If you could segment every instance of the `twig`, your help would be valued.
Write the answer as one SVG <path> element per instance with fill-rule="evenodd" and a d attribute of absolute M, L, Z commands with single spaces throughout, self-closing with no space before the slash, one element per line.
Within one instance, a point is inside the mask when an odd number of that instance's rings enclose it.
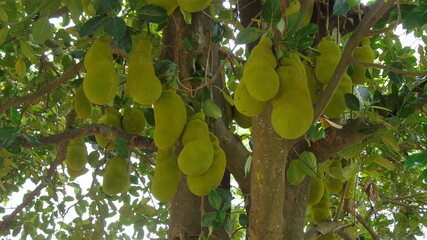
<path fill-rule="evenodd" d="M 401 22 L 401 11 L 400 4 L 398 1 L 397 7 L 398 17 L 395 23 L 383 29 L 375 31 L 371 31 L 366 35 L 368 36 L 372 36 L 379 35 L 383 33 L 385 33 L 393 29 L 398 26 Z"/>
<path fill-rule="evenodd" d="M 404 75 L 415 76 L 427 76 L 427 71 L 423 72 L 412 72 L 403 70 L 388 66 L 380 65 L 381 64 L 369 63 L 365 62 L 352 58 L 351 59 L 351 60 L 354 64 L 363 66 L 368 67 L 372 67 L 381 69 L 396 73 Z"/>
<path fill-rule="evenodd" d="M 353 226 L 353 224 L 349 224 L 343 225 L 339 223 L 335 222 L 327 222 L 319 224 L 308 231 L 304 234 L 304 240 L 314 240 L 328 233 L 332 233 L 337 234 L 341 236 L 346 240 L 355 240 L 355 238 L 345 229 L 348 227 Z"/>
<path fill-rule="evenodd" d="M 380 240 L 379 236 L 375 233 L 375 231 L 371 228 L 367 222 L 363 217 L 356 213 L 355 216 L 358 222 L 362 224 L 370 234 L 374 240 Z"/>

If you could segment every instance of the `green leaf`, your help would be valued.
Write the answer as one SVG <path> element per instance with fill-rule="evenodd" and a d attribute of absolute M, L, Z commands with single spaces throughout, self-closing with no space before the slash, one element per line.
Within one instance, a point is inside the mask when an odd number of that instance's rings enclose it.
<path fill-rule="evenodd" d="M 211 206 L 215 209 L 219 210 L 221 206 L 222 201 L 222 197 L 215 191 L 210 190 L 208 194 L 208 200 Z"/>
<path fill-rule="evenodd" d="M 408 107 L 405 107 L 399 111 L 398 116 L 401 118 L 406 118 L 410 115 L 416 111 L 416 109 L 415 108 L 411 106 L 406 106 Z"/>
<path fill-rule="evenodd" d="M 236 37 L 236 44 L 244 44 L 256 41 L 257 39 L 261 37 L 263 33 L 262 32 L 259 28 L 252 27 L 248 27 L 239 32 Z"/>
<path fill-rule="evenodd" d="M 278 23 L 280 20 L 282 15 L 281 8 L 281 1 L 279 0 L 266 0 L 263 5 L 262 9 L 261 10 L 261 20 L 267 24 L 271 27 L 275 27 Z"/>
<path fill-rule="evenodd" d="M 342 175 L 345 181 L 350 179 L 351 177 L 356 175 L 359 170 L 359 166 L 356 162 L 352 161 L 351 164 L 346 166 L 342 168 Z"/>
<path fill-rule="evenodd" d="M 207 212 L 209 213 L 205 213 L 201 218 L 201 224 L 206 227 L 212 227 L 214 224 L 216 218 L 217 212 Z"/>
<path fill-rule="evenodd" d="M 36 57 L 33 52 L 32 48 L 26 41 L 20 40 L 19 43 L 21 50 L 21 51 L 26 57 L 30 59 L 30 61 L 34 63 L 36 61 Z"/>
<path fill-rule="evenodd" d="M 217 228 L 225 221 L 226 217 L 227 214 L 225 210 L 222 210 L 218 211 L 216 215 L 215 222 L 220 223 L 213 226 L 215 230 Z"/>
<path fill-rule="evenodd" d="M 425 169 L 422 173 L 423 177 L 425 182 L 427 182 L 427 169 Z"/>
<path fill-rule="evenodd" d="M 112 11 L 114 10 L 118 11 L 120 8 L 120 1 L 118 0 L 99 0 L 99 4 L 103 7 L 102 8 L 108 11 Z"/>
<path fill-rule="evenodd" d="M 301 165 L 300 163 L 301 171 L 304 173 L 309 176 L 316 177 L 317 171 L 317 161 L 315 156 L 312 152 L 304 151 L 304 152 L 300 154 L 299 158 Z"/>
<path fill-rule="evenodd" d="M 21 123 L 21 116 L 17 108 L 11 108 L 10 110 L 10 114 L 12 122 L 16 125 L 19 126 Z"/>
<path fill-rule="evenodd" d="M 102 16 L 97 16 L 90 19 L 81 26 L 79 33 L 80 37 L 82 38 L 88 35 L 92 34 L 98 30 L 99 28 L 103 26 L 106 20 L 106 17 Z"/>
<path fill-rule="evenodd" d="M 63 2 L 67 7 L 70 13 L 73 20 L 74 21 L 76 22 L 79 18 L 83 10 L 83 6 L 82 1 L 72 0 L 63 0 Z"/>
<path fill-rule="evenodd" d="M 379 165 L 391 171 L 395 170 L 395 165 L 391 162 L 383 157 L 379 155 L 370 155 L 366 160 L 374 162 Z"/>
<path fill-rule="evenodd" d="M 152 108 L 146 108 L 148 109 L 144 109 L 144 116 L 148 124 L 154 127 L 155 125 L 154 113 L 154 109 Z"/>
<path fill-rule="evenodd" d="M 292 185 L 300 184 L 304 179 L 306 175 L 306 174 L 301 171 L 301 162 L 298 158 L 297 160 L 292 160 L 287 171 L 287 178 L 288 182 Z"/>
<path fill-rule="evenodd" d="M 133 43 L 129 33 L 126 31 L 123 37 L 119 38 L 121 39 L 114 38 L 114 40 L 116 44 L 116 46 L 123 50 L 127 53 L 130 53 L 132 49 Z"/>
<path fill-rule="evenodd" d="M 148 4 L 141 8 L 139 12 L 139 15 L 143 20 L 154 23 L 162 23 L 167 21 L 168 17 L 167 12 L 161 7 L 156 5 Z"/>
<path fill-rule="evenodd" d="M 347 107 L 351 110 L 352 110 L 356 111 L 360 109 L 360 103 L 358 98 L 354 95 L 350 93 L 345 93 L 344 96 L 345 103 Z"/>
<path fill-rule="evenodd" d="M 252 155 L 249 155 L 245 163 L 244 170 L 244 176 L 248 176 L 249 171 L 250 173 L 252 159 Z"/>
<path fill-rule="evenodd" d="M 335 0 L 335 2 L 333 8 L 333 15 L 345 15 L 349 9 L 349 5 L 347 0 Z"/>
<path fill-rule="evenodd" d="M 29 144 L 35 147 L 39 147 L 40 145 L 40 143 L 36 137 L 32 136 L 22 133 L 23 134 L 21 134 L 26 141 L 28 141 Z"/>
<path fill-rule="evenodd" d="M 184 41 L 184 45 L 188 50 L 192 50 L 193 49 L 195 44 L 193 40 L 189 38 L 184 36 L 183 38 L 182 36 L 183 43 Z"/>
<path fill-rule="evenodd" d="M 6 27 L 2 27 L 0 30 L 0 43 L 6 42 L 4 41 L 6 40 L 8 33 L 9 29 Z"/>
<path fill-rule="evenodd" d="M 122 18 L 118 17 L 112 17 L 114 18 L 109 18 L 106 23 L 105 29 L 108 35 L 118 39 L 122 38 L 125 34 L 126 30 L 126 24 L 124 20 Z"/>
<path fill-rule="evenodd" d="M 5 138 L 2 145 L 5 149 L 11 153 L 15 154 L 19 154 L 20 153 L 22 149 L 21 148 L 21 144 L 18 138 L 19 137 L 14 136 L 10 136 L 10 137 Z"/>
<path fill-rule="evenodd" d="M 36 44 L 43 44 L 47 39 L 51 37 L 52 31 L 52 27 L 49 22 L 49 18 L 47 16 L 42 18 L 41 18 L 36 22 L 33 24 L 32 31 L 33 38 Z"/>
<path fill-rule="evenodd" d="M 358 131 L 363 134 L 372 134 L 378 130 L 374 127 L 368 126 L 363 126 L 359 128 Z"/>
<path fill-rule="evenodd" d="M 220 43 L 223 37 L 225 30 L 221 23 L 219 22 L 214 22 L 211 26 L 211 37 L 212 41 L 216 43 Z"/>
<path fill-rule="evenodd" d="M 14 136 L 18 136 L 20 132 L 20 128 L 10 127 L 2 127 L 4 128 L 0 128 L 0 140 L 6 139 L 7 137 Z"/>
<path fill-rule="evenodd" d="M 248 223 L 248 219 L 246 214 L 245 213 L 241 213 L 240 215 L 239 213 L 239 218 L 238 220 L 240 225 L 242 226 L 246 226 Z"/>
<path fill-rule="evenodd" d="M 116 138 L 114 142 L 114 146 L 117 152 L 124 158 L 128 158 L 129 156 L 127 145 L 128 140 L 119 138 Z"/>
<path fill-rule="evenodd" d="M 302 15 L 299 11 L 298 13 L 292 15 L 288 17 L 288 21 L 286 34 L 287 36 L 291 36 L 295 34 L 301 21 L 303 16 Z"/>
<path fill-rule="evenodd" d="M 403 28 L 408 29 L 419 27 L 421 27 L 425 24 L 427 23 L 427 18 L 425 17 L 427 13 L 427 4 L 423 4 L 413 8 L 410 12 L 403 17 Z"/>
<path fill-rule="evenodd" d="M 222 112 L 221 110 L 212 100 L 208 99 L 203 103 L 203 112 L 207 115 L 205 116 L 211 117 L 217 119 L 222 117 Z"/>
<path fill-rule="evenodd" d="M 423 166 L 427 165 L 427 150 L 425 150 L 421 152 L 416 154 L 413 154 L 409 156 L 407 161 L 404 164 L 405 170 L 407 170 L 411 168 L 412 167 L 419 166 Z"/>

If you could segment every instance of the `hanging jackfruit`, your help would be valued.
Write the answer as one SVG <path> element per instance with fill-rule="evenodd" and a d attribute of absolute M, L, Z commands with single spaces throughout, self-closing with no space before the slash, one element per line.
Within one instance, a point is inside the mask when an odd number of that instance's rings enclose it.
<path fill-rule="evenodd" d="M 76 91 L 74 98 L 74 108 L 77 115 L 82 119 L 86 119 L 91 117 L 92 113 L 92 104 L 86 96 L 85 92 L 84 94 L 83 86 L 80 86 Z"/>
<path fill-rule="evenodd" d="M 299 64 L 300 60 L 298 56 L 294 55 L 291 59 L 284 59 L 281 61 L 281 65 L 277 70 L 280 81 L 280 88 L 278 94 L 273 100 L 273 108 L 271 116 L 272 125 L 277 134 L 288 139 L 295 139 L 302 136 L 309 128 L 313 122 L 314 113 L 309 92 L 305 78 L 305 72 L 300 71 L 303 69 Z"/>
<path fill-rule="evenodd" d="M 118 77 L 116 72 L 111 53 L 111 50 L 109 46 L 110 42 L 110 38 L 103 37 L 97 39 L 89 49 L 85 56 L 84 63 L 87 72 L 83 82 L 84 91 L 87 97 L 93 104 L 104 105 L 110 102 L 116 94 L 118 87 Z"/>
<path fill-rule="evenodd" d="M 211 165 L 207 171 L 201 175 L 195 176 L 187 176 L 187 184 L 191 192 L 196 195 L 200 196 L 204 196 L 208 194 L 210 190 L 215 190 L 220 184 L 224 174 L 226 165 L 226 155 L 222 149 L 219 145 L 219 141 L 217 137 L 211 132 L 209 136 L 214 149 L 214 154 L 213 161 Z"/>
<path fill-rule="evenodd" d="M 108 108 L 105 113 L 98 121 L 99 124 L 102 124 L 112 126 L 118 129 L 121 129 L 121 120 L 120 113 L 116 110 L 113 108 Z M 113 150 L 114 148 L 114 143 L 113 139 L 104 137 L 105 136 L 96 135 L 95 138 L 99 146 L 100 146 L 105 149 L 109 150 Z"/>
<path fill-rule="evenodd" d="M 75 171 L 79 171 L 83 169 L 88 161 L 87 154 L 86 146 L 83 138 L 77 138 L 75 139 L 70 141 L 67 154 L 66 161 L 67 168 L 71 169 Z"/>
<path fill-rule="evenodd" d="M 154 103 L 160 96 L 162 92 L 162 87 L 160 81 L 155 74 L 154 68 L 152 64 L 151 56 L 152 44 L 147 40 L 141 40 L 132 56 L 130 57 L 129 62 L 127 84 L 127 88 L 132 98 L 137 102 L 143 105 L 150 105 Z"/>
<path fill-rule="evenodd" d="M 345 73 L 338 88 L 334 94 L 330 102 L 326 108 L 324 112 L 324 114 L 328 116 L 330 118 L 339 118 L 341 114 L 346 108 L 344 95 L 347 93 L 351 93 L 352 91 L 352 81 L 350 77 L 346 74 Z"/>
<path fill-rule="evenodd" d="M 176 0 L 147 0 L 147 3 L 150 4 L 156 5 L 162 7 L 167 13 L 169 15 L 177 8 L 178 4 Z"/>
<path fill-rule="evenodd" d="M 356 187 L 356 178 L 357 176 L 355 175 L 351 177 L 348 181 L 347 186 L 348 184 L 347 190 L 344 196 L 344 199 L 353 199 L 354 197 L 354 195 Z"/>
<path fill-rule="evenodd" d="M 174 148 L 165 150 L 159 149 L 157 154 L 156 161 L 156 165 L 155 169 L 154 178 L 151 185 L 151 192 L 156 199 L 160 201 L 165 202 L 169 201 L 175 194 L 178 188 L 179 183 L 181 178 L 181 173 L 178 167 L 177 162 L 177 158 L 172 149 Z"/>
<path fill-rule="evenodd" d="M 370 46 L 370 42 L 369 38 L 364 38 L 361 43 L 361 47 L 356 47 L 353 53 L 353 58 L 360 61 L 368 63 L 373 63 L 375 59 L 375 54 L 373 50 L 372 50 Z M 351 76 L 352 82 L 355 84 L 362 84 L 366 82 L 368 80 L 366 76 L 366 71 L 368 68 L 360 65 L 354 64 L 354 71 L 352 75 Z"/>
<path fill-rule="evenodd" d="M 129 133 L 136 134 L 141 134 L 145 128 L 146 122 L 146 120 L 144 114 L 141 110 L 135 108 L 131 108 L 126 110 L 123 116 L 122 121 L 123 130 L 124 130 Z"/>
<path fill-rule="evenodd" d="M 342 179 L 342 164 L 341 159 L 334 159 L 330 164 L 328 167 L 328 173 L 326 173 L 324 184 L 328 191 L 333 193 L 338 194 L 342 191 L 344 183 Z"/>
<path fill-rule="evenodd" d="M 159 99 L 154 103 L 154 116 L 156 125 L 154 133 L 154 141 L 156 145 L 159 149 L 171 149 L 181 136 L 185 126 L 187 119 L 187 114 L 184 102 L 174 89 L 169 89 L 167 90 L 163 90 L 161 95 Z"/>
<path fill-rule="evenodd" d="M 185 127 L 184 131 L 182 135 L 181 140 L 184 146 L 188 143 L 195 140 L 200 139 L 206 139 L 206 141 L 209 137 L 209 134 L 208 127 L 205 121 L 205 114 L 202 112 L 197 112 L 190 118 Z"/>
<path fill-rule="evenodd" d="M 237 110 L 241 113 L 247 116 L 251 117 L 259 114 L 263 111 L 266 106 L 266 104 L 268 103 L 259 101 L 252 97 L 249 93 L 244 82 L 240 80 L 240 82 L 237 86 L 234 95 L 234 103 Z"/>
<path fill-rule="evenodd" d="M 177 0 L 177 2 L 181 9 L 182 9 L 188 12 L 197 12 L 202 10 L 206 8 L 211 4 L 211 0 Z"/>
<path fill-rule="evenodd" d="M 318 203 L 321 199 L 323 195 L 324 187 L 323 178 L 323 172 L 319 170 L 318 172 L 318 176 L 312 179 L 312 183 L 311 183 L 309 195 L 307 204 L 310 206 L 312 206 Z"/>
<path fill-rule="evenodd" d="M 322 38 L 317 47 L 317 50 L 322 54 L 316 57 L 315 74 L 318 81 L 323 84 L 327 84 L 331 78 L 334 72 L 337 65 L 341 58 L 341 51 L 339 47 L 333 40 L 331 36 L 327 36 Z"/>
<path fill-rule="evenodd" d="M 319 81 L 318 82 L 314 76 L 313 70 L 309 65 L 308 63 L 304 63 L 305 72 L 306 72 L 307 85 L 309 90 L 312 103 L 312 104 L 316 104 L 320 98 L 323 92 L 323 86 Z"/>
<path fill-rule="evenodd" d="M 102 189 L 104 192 L 110 195 L 115 195 L 124 191 L 129 187 L 130 183 L 130 169 L 128 161 L 126 158 L 124 158 L 117 154 L 114 158 L 112 158 L 106 168 L 103 176 Z"/>
<path fill-rule="evenodd" d="M 252 118 L 245 115 L 241 113 L 234 107 L 232 107 L 232 114 L 233 118 L 237 124 L 239 126 L 242 128 L 250 128 L 252 125 Z"/>
<path fill-rule="evenodd" d="M 323 195 L 319 202 L 311 207 L 311 215 L 314 222 L 319 224 L 327 221 L 330 217 L 329 206 L 330 206 L 329 199 L 329 193 L 327 189 L 325 188 L 323 192 Z"/>
<path fill-rule="evenodd" d="M 82 169 L 78 170 L 74 170 L 68 167 L 67 168 L 67 172 L 70 177 L 75 178 L 80 177 L 78 176 L 84 175 L 87 171 L 87 170 L 84 166 Z"/>

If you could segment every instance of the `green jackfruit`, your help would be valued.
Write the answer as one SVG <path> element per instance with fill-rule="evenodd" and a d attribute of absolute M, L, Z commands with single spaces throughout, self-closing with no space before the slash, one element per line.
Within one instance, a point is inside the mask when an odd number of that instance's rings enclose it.
<path fill-rule="evenodd" d="M 83 138 L 76 138 L 78 139 L 71 140 L 68 149 L 66 160 L 67 168 L 69 168 L 75 171 L 79 171 L 79 170 L 83 169 L 88 161 L 87 154 L 86 146 Z"/>
<path fill-rule="evenodd" d="M 213 159 L 212 164 L 206 172 L 201 175 L 195 176 L 187 176 L 187 184 L 191 192 L 196 195 L 200 196 L 204 196 L 208 194 L 210 190 L 215 190 L 220 184 L 224 174 L 226 165 L 226 156 L 224 152 L 219 145 L 219 141 L 217 137 L 212 133 L 209 134 L 214 150 L 214 155 Z"/>
<path fill-rule="evenodd" d="M 327 189 L 325 188 L 323 192 L 323 195 L 319 202 L 311 207 L 311 212 L 312 218 L 314 222 L 319 224 L 327 221 L 330 217 L 329 206 L 330 208 L 329 197 L 329 193 Z"/>
<path fill-rule="evenodd" d="M 181 140 L 184 146 L 188 143 L 195 140 L 200 139 L 209 139 L 209 134 L 208 127 L 205 121 L 205 114 L 202 112 L 197 112 L 199 113 L 194 114 L 188 122 L 185 127 Z"/>
<path fill-rule="evenodd" d="M 339 118 L 341 114 L 346 108 L 344 96 L 347 93 L 351 93 L 352 91 L 352 81 L 350 77 L 346 74 L 342 78 L 341 82 L 328 105 L 325 110 L 324 113 L 326 115 L 330 118 Z"/>
<path fill-rule="evenodd" d="M 75 178 L 79 177 L 80 176 L 85 174 L 88 170 L 84 167 L 82 169 L 78 170 L 74 170 L 68 167 L 67 168 L 67 172 L 70 177 Z"/>
<path fill-rule="evenodd" d="M 156 165 L 155 169 L 154 178 L 151 185 L 151 192 L 156 199 L 160 201 L 165 202 L 169 201 L 175 194 L 178 188 L 179 183 L 181 178 L 181 173 L 178 167 L 177 162 L 177 158 L 172 149 L 164 150 L 159 149 L 157 154 L 156 161 Z"/>
<path fill-rule="evenodd" d="M 124 158 L 117 154 L 114 158 L 112 158 L 106 168 L 103 176 L 102 189 L 104 192 L 110 195 L 115 195 L 124 191 L 129 187 L 130 183 L 130 172 L 128 160 Z"/>
<path fill-rule="evenodd" d="M 177 0 L 177 2 L 181 9 L 182 9 L 188 12 L 197 12 L 202 10 L 206 8 L 211 4 L 211 0 Z"/>
<path fill-rule="evenodd" d="M 162 7 L 167 13 L 169 16 L 178 6 L 178 4 L 176 0 L 147 0 L 147 3 L 150 4 L 156 5 Z"/>
<path fill-rule="evenodd" d="M 310 190 L 307 204 L 310 206 L 312 206 L 318 203 L 322 197 L 323 196 L 324 186 L 323 179 L 318 177 L 314 177 L 316 178 L 313 178 L 310 188 Z"/>
<path fill-rule="evenodd" d="M 106 111 L 104 115 L 98 120 L 98 123 L 101 124 L 112 126 L 118 129 L 121 129 L 121 121 L 120 117 L 116 114 L 110 111 L 111 112 Z M 96 135 L 95 138 L 99 146 L 100 146 L 105 149 L 109 150 L 113 150 L 114 148 L 114 144 L 113 139 L 104 137 L 105 136 Z M 108 144 L 108 149 L 107 147 Z"/>
<path fill-rule="evenodd" d="M 141 110 L 135 108 L 131 108 L 131 109 L 126 110 L 123 116 L 122 121 L 122 125 L 124 130 L 129 133 L 136 134 L 140 134 L 144 131 L 146 123 L 146 120 L 144 114 Z"/>
<path fill-rule="evenodd" d="M 212 164 L 213 159 L 214 155 L 214 149 L 211 143 L 209 139 L 200 139 L 189 142 L 184 146 L 178 157 L 178 165 L 181 171 L 185 174 L 189 176 L 195 176 L 200 175 L 206 172 Z"/>
<path fill-rule="evenodd" d="M 307 84 L 307 86 L 309 90 L 312 103 L 312 104 L 316 104 L 320 98 L 323 92 L 323 85 L 318 81 L 316 79 L 313 74 L 313 70 L 309 65 L 308 63 L 305 63 L 304 66 L 306 74 Z"/>
<path fill-rule="evenodd" d="M 275 56 L 272 50 L 273 43 L 271 39 L 267 38 L 261 38 L 257 45 L 253 48 L 249 56 L 245 66 L 246 67 L 250 66 L 253 63 L 263 63 L 270 68 L 276 69 L 277 65 L 277 61 Z"/>
<path fill-rule="evenodd" d="M 247 116 L 246 116 L 238 111 L 235 107 L 232 107 L 232 115 L 234 119 L 237 124 L 238 125 L 243 128 L 250 128 L 252 125 L 252 118 Z"/>
<path fill-rule="evenodd" d="M 76 91 L 74 98 L 74 108 L 76 113 L 80 118 L 85 119 L 90 118 L 92 114 L 92 104 L 86 96 L 85 94 L 82 86 L 80 86 Z"/>
<path fill-rule="evenodd" d="M 337 158 L 332 161 L 328 167 L 329 172 L 326 174 L 324 183 L 326 188 L 328 189 L 328 191 L 333 193 L 338 194 L 342 191 L 344 183 L 342 179 L 342 164 L 341 159 Z"/>
<path fill-rule="evenodd" d="M 156 145 L 159 149 L 171 149 L 181 136 L 187 121 L 187 114 L 184 102 L 183 101 L 180 96 L 176 93 L 174 89 L 170 89 L 168 90 L 163 90 L 163 91 L 160 97 L 154 104 L 154 116 L 156 125 L 154 133 L 154 141 Z"/>
<path fill-rule="evenodd" d="M 355 190 L 356 186 L 356 175 L 352 176 L 348 181 L 347 186 L 348 184 L 347 191 L 345 194 L 344 199 L 353 199 L 354 197 Z"/>
<path fill-rule="evenodd" d="M 356 47 L 353 53 L 353 58 L 360 61 L 368 63 L 373 63 L 375 59 L 375 54 L 373 50 L 372 50 L 370 46 L 370 42 L 369 38 L 365 38 L 362 40 L 362 44 L 360 47 Z M 355 64 L 354 65 L 354 71 L 352 75 L 351 76 L 352 82 L 355 84 L 361 84 L 365 83 L 368 79 L 366 77 L 366 73 L 367 67 Z"/>
<path fill-rule="evenodd" d="M 300 6 L 301 8 L 300 1 L 298 0 L 288 1 L 289 4 L 286 9 L 285 14 L 285 16 L 289 16 L 294 14 L 300 11 Z"/>
<path fill-rule="evenodd" d="M 155 74 L 154 68 L 152 64 L 151 55 L 151 51 L 152 47 L 151 43 L 147 40 L 141 40 L 132 56 L 130 57 L 129 62 L 127 84 L 127 88 L 132 98 L 137 102 L 143 105 L 150 105 L 154 103 L 160 96 L 162 92 L 162 88 L 161 83 Z"/>
<path fill-rule="evenodd" d="M 268 103 L 259 101 L 252 97 L 249 93 L 244 82 L 242 80 L 237 86 L 234 95 L 234 103 L 237 110 L 241 113 L 247 116 L 251 117 L 257 115 L 263 111 L 266 106 L 266 104 Z"/>
<path fill-rule="evenodd" d="M 339 47 L 333 40 L 331 36 L 323 37 L 319 44 L 318 43 L 317 50 L 322 54 L 316 57 L 315 75 L 318 81 L 323 84 L 327 84 L 330 80 L 334 72 L 337 65 L 341 58 L 341 52 Z"/>
<path fill-rule="evenodd" d="M 111 51 L 109 44 L 111 40 L 108 38 L 99 38 L 93 44 L 86 54 L 84 62 L 87 72 L 83 82 L 84 91 L 87 97 L 93 104 L 104 105 L 113 100 L 118 88 L 118 77 L 116 72 L 114 63 L 112 61 Z"/>

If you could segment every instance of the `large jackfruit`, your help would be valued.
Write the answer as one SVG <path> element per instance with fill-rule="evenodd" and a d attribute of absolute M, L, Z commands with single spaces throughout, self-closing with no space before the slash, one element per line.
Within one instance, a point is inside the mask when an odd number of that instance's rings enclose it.
<path fill-rule="evenodd" d="M 181 136 L 185 126 L 187 119 L 187 114 L 184 102 L 174 89 L 169 89 L 167 90 L 163 90 L 161 95 L 159 99 L 154 103 L 154 116 L 156 125 L 154 133 L 154 141 L 156 145 L 159 149 L 171 149 Z"/>
<path fill-rule="evenodd" d="M 126 158 L 124 158 L 117 154 L 114 158 L 112 158 L 106 168 L 103 176 L 102 189 L 104 192 L 110 195 L 115 195 L 124 191 L 129 187 L 130 183 L 130 169 L 128 161 Z"/>
<path fill-rule="evenodd" d="M 209 132 L 208 127 L 205 121 L 205 114 L 202 112 L 198 112 L 193 115 L 188 122 L 185 127 L 181 140 L 184 146 L 188 143 L 195 140 L 202 139 L 209 139 Z"/>
<path fill-rule="evenodd" d="M 253 63 L 260 63 L 258 62 L 264 63 L 273 69 L 277 67 L 277 61 L 275 56 L 272 51 L 272 49 L 273 43 L 271 39 L 267 38 L 261 38 L 259 42 L 252 50 L 246 63 L 245 68 Z"/>
<path fill-rule="evenodd" d="M 361 43 L 361 47 L 356 47 L 353 53 L 353 58 L 360 61 L 368 63 L 373 63 L 375 59 L 375 54 L 373 50 L 372 50 L 370 46 L 370 42 L 369 38 L 364 38 Z M 360 65 L 354 64 L 354 71 L 352 75 L 351 76 L 352 82 L 355 84 L 362 84 L 366 82 L 368 80 L 366 76 L 366 71 L 368 68 Z"/>
<path fill-rule="evenodd" d="M 263 111 L 266 106 L 267 102 L 262 102 L 257 100 L 250 95 L 248 91 L 244 82 L 240 80 L 240 82 L 237 86 L 234 95 L 234 103 L 237 110 L 241 113 L 247 116 L 251 117 L 259 114 Z"/>
<path fill-rule="evenodd" d="M 177 8 L 178 4 L 176 0 L 147 0 L 147 3 L 150 4 L 156 5 L 162 7 L 167 13 L 169 15 Z"/>
<path fill-rule="evenodd" d="M 329 207 L 330 206 L 329 199 L 329 193 L 327 189 L 325 188 L 323 192 L 323 195 L 319 202 L 311 207 L 311 215 L 314 222 L 319 224 L 325 222 L 330 218 L 330 214 Z"/>
<path fill-rule="evenodd" d="M 160 96 L 162 92 L 162 87 L 160 81 L 155 74 L 154 68 L 152 64 L 151 56 L 152 44 L 147 40 L 141 40 L 132 56 L 130 57 L 129 62 L 127 84 L 127 88 L 132 98 L 137 102 L 143 105 L 150 105 L 154 103 Z"/>
<path fill-rule="evenodd" d="M 341 82 L 328 105 L 325 110 L 324 113 L 326 115 L 330 118 L 339 118 L 341 114 L 346 108 L 345 100 L 344 95 L 347 93 L 351 93 L 352 91 L 352 81 L 350 77 L 346 74 L 342 78 Z"/>
<path fill-rule="evenodd" d="M 196 195 L 200 196 L 204 196 L 208 194 L 210 190 L 215 190 L 220 184 L 224 174 L 226 165 L 226 156 L 224 152 L 219 145 L 219 141 L 217 137 L 211 132 L 209 135 L 214 149 L 214 155 L 213 160 L 211 165 L 207 171 L 201 175 L 195 176 L 187 176 L 187 184 L 191 192 Z"/>
<path fill-rule="evenodd" d="M 169 201 L 175 194 L 178 188 L 179 183 L 181 178 L 181 173 L 178 167 L 177 162 L 177 158 L 172 149 L 163 150 L 159 149 L 157 154 L 156 161 L 156 165 L 155 169 L 154 178 L 151 185 L 151 192 L 156 199 L 163 202 Z"/>
<path fill-rule="evenodd" d="M 182 9 L 188 12 L 197 12 L 202 10 L 206 8 L 211 4 L 211 0 L 177 0 L 177 2 L 181 9 Z"/>
<path fill-rule="evenodd" d="M 239 126 L 242 128 L 250 128 L 252 125 L 252 118 L 245 115 L 241 113 L 234 107 L 232 107 L 232 114 L 233 118 L 237 124 Z"/>
<path fill-rule="evenodd" d="M 111 50 L 109 46 L 110 38 L 98 38 L 88 51 L 85 57 L 84 64 L 87 71 L 83 84 L 84 91 L 87 97 L 93 104 L 104 105 L 110 102 L 116 94 L 118 87 L 118 78 L 111 54 Z"/>
<path fill-rule="evenodd" d="M 84 166 L 82 169 L 78 170 L 74 170 L 68 167 L 67 168 L 67 172 L 70 177 L 75 178 L 80 177 L 78 176 L 84 175 L 87 171 L 87 170 Z"/>
<path fill-rule="evenodd" d="M 330 80 L 334 72 L 337 65 L 341 58 L 341 52 L 339 47 L 333 40 L 331 36 L 327 36 L 322 38 L 317 47 L 317 50 L 322 54 L 316 57 L 315 75 L 318 81 L 323 84 L 327 84 Z"/>
<path fill-rule="evenodd" d="M 74 108 L 77 115 L 82 119 L 86 119 L 91 117 L 92 113 L 92 104 L 86 96 L 85 92 L 84 94 L 83 86 L 81 86 L 77 88 L 74 98 Z"/>
<path fill-rule="evenodd" d="M 123 116 L 122 121 L 123 130 L 124 130 L 129 133 L 136 134 L 140 134 L 144 131 L 146 123 L 146 120 L 144 114 L 141 110 L 135 108 L 131 108 L 126 110 Z"/>
<path fill-rule="evenodd" d="M 120 113 L 116 112 L 118 111 L 116 110 L 111 109 L 106 111 L 104 115 L 98 120 L 98 123 L 101 124 L 112 126 L 118 129 L 121 129 L 121 120 Z M 105 149 L 109 150 L 113 150 L 114 148 L 114 144 L 113 139 L 104 137 L 105 136 L 96 135 L 95 138 L 99 146 L 100 146 Z"/>
<path fill-rule="evenodd" d="M 311 125 L 313 120 L 314 114 L 309 91 L 307 85 L 304 68 L 300 66 L 300 61 L 299 57 L 295 55 L 290 59 L 281 60 L 281 65 L 277 70 L 280 81 L 280 87 L 279 92 L 272 102 L 273 104 L 273 108 L 271 116 L 272 125 L 278 135 L 288 139 L 295 139 L 302 136 L 307 131 Z"/>
<path fill-rule="evenodd" d="M 76 138 L 78 139 L 71 140 L 69 145 L 67 154 L 66 161 L 67 168 L 71 169 L 75 171 L 79 171 L 83 169 L 88 161 L 87 155 L 87 151 L 85 143 L 83 138 Z"/>

